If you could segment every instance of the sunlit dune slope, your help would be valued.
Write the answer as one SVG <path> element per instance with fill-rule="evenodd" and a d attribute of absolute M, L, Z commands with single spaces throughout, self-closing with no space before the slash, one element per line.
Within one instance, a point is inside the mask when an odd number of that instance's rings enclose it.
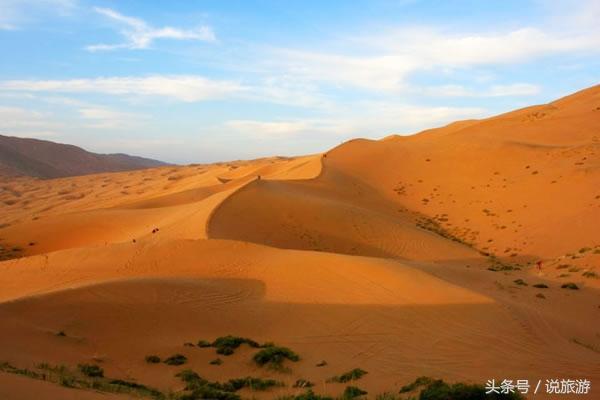
<path fill-rule="evenodd" d="M 430 234 L 417 226 L 422 215 L 431 220 L 425 224 L 434 231 L 443 231 L 481 251 L 511 262 L 530 262 L 538 259 L 555 261 L 582 248 L 598 245 L 597 224 L 600 218 L 600 85 L 545 105 L 531 107 L 484 120 L 460 122 L 407 137 L 393 136 L 381 141 L 352 140 L 326 153 L 323 158 L 324 168 L 320 178 L 307 182 L 257 182 L 233 196 L 219 208 L 211 222 L 209 233 L 215 237 L 247 240 L 282 247 L 320 249 L 337 252 L 435 259 L 469 256 L 467 250 L 448 246 L 442 249 L 432 240 L 423 240 Z M 276 204 L 273 210 L 264 204 Z"/>
<path fill-rule="evenodd" d="M 152 239 L 154 229 L 160 229 L 162 238 L 205 238 L 205 224 L 214 207 L 231 193 L 256 178 L 258 174 L 271 179 L 304 179 L 316 176 L 320 173 L 320 163 L 318 155 L 294 158 L 276 158 L 198 166 L 160 168 L 125 173 L 96 175 L 76 178 L 42 181 L 23 179 L 5 184 L 4 207 L 7 212 L 3 217 L 5 226 L 0 233 L 5 242 L 5 246 L 17 246 L 22 250 L 19 254 L 37 254 L 67 248 Z"/>

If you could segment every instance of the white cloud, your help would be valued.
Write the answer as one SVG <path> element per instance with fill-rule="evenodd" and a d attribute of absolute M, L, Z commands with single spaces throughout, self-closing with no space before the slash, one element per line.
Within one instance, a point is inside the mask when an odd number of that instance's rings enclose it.
<path fill-rule="evenodd" d="M 11 106 L 0 106 L 0 132 L 9 135 L 24 137 L 51 136 L 57 136 L 55 129 L 61 129 L 62 123 L 52 119 L 52 114 Z"/>
<path fill-rule="evenodd" d="M 12 30 L 19 29 L 22 24 L 35 20 L 38 14 L 51 12 L 61 15 L 67 15 L 77 6 L 77 0 L 0 0 L 0 30 Z"/>
<path fill-rule="evenodd" d="M 84 79 L 60 80 L 22 80 L 0 81 L 0 89 L 14 91 L 48 92 L 85 93 L 97 93 L 114 95 L 139 96 L 160 96 L 187 102 L 192 102 L 225 97 L 225 96 L 243 91 L 243 87 L 235 82 L 212 80 L 198 76 L 169 76 L 156 75 L 145 77 L 115 77 Z"/>
<path fill-rule="evenodd" d="M 365 101 L 346 109 L 339 109 L 338 113 L 322 118 L 312 118 L 280 120 L 231 120 L 224 123 L 224 129 L 229 132 L 233 132 L 258 139 L 283 139 L 301 135 L 315 137 L 327 136 L 341 138 L 349 138 L 358 136 L 381 137 L 391 133 L 412 133 L 435 126 L 443 125 L 458 119 L 485 117 L 486 110 L 478 107 L 436 107 L 418 106 L 400 103 L 378 102 L 369 102 Z"/>
<path fill-rule="evenodd" d="M 28 118 L 38 119 L 44 115 L 39 112 L 35 112 L 18 107 L 4 106 L 0 106 L 0 121 L 13 120 L 18 120 Z"/>
<path fill-rule="evenodd" d="M 579 52 L 600 52 L 600 29 L 593 30 L 587 29 L 555 32 L 533 27 L 526 27 L 499 33 L 451 33 L 427 27 L 415 27 L 384 31 L 375 35 L 369 34 L 347 38 L 343 43 L 348 47 L 348 51 L 276 49 L 268 57 L 271 70 L 301 78 L 308 82 L 315 82 L 382 92 L 397 92 L 409 88 L 407 81 L 412 73 L 421 72 L 447 71 L 458 68 L 471 68 L 489 65 L 511 64 L 532 61 L 541 57 Z M 511 92 L 499 86 L 489 94 L 498 96 Z M 514 88 L 518 92 L 532 93 L 532 88 Z"/>
<path fill-rule="evenodd" d="M 528 96 L 537 94 L 541 92 L 541 88 L 536 85 L 524 83 L 514 83 L 516 84 L 498 85 L 493 85 L 489 87 L 473 89 L 474 88 L 467 88 L 461 85 L 451 84 L 436 86 L 432 87 L 418 88 L 414 89 L 415 92 L 420 92 L 430 96 L 449 97 L 492 97 L 515 96 Z"/>
<path fill-rule="evenodd" d="M 91 122 L 85 125 L 90 128 L 101 129 L 130 129 L 141 126 L 145 122 L 147 122 L 148 117 L 144 115 L 133 113 L 119 111 L 104 107 L 88 107 L 79 109 L 80 117 Z"/>
<path fill-rule="evenodd" d="M 314 123 L 305 120 L 287 121 L 269 121 L 247 120 L 234 120 L 225 122 L 225 127 L 245 135 L 249 135 L 260 138 L 281 137 L 285 137 L 303 132 L 315 128 Z"/>
<path fill-rule="evenodd" d="M 533 95 L 537 94 L 541 92 L 541 88 L 536 85 L 524 83 L 516 83 L 518 84 L 500 85 L 493 85 L 489 93 L 490 96 L 498 97 L 503 96 L 526 96 Z"/>
<path fill-rule="evenodd" d="M 124 48 L 131 49 L 148 49 L 156 39 L 186 40 L 195 40 L 207 42 L 214 42 L 216 38 L 211 28 L 207 26 L 203 26 L 193 29 L 182 29 L 170 27 L 155 28 L 151 26 L 143 20 L 135 17 L 126 16 L 108 8 L 95 7 L 94 10 L 98 13 L 126 27 L 120 32 L 124 37 L 126 41 L 124 43 L 112 44 L 96 44 L 87 46 L 86 49 L 91 52 L 112 50 Z"/>

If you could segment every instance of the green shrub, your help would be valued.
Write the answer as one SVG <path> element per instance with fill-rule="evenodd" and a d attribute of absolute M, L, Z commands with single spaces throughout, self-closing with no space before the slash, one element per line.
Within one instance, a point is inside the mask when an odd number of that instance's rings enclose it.
<path fill-rule="evenodd" d="M 181 354 L 176 354 L 171 356 L 164 360 L 164 363 L 168 365 L 177 366 L 184 364 L 187 362 L 187 357 Z"/>
<path fill-rule="evenodd" d="M 229 335 L 228 336 L 218 337 L 211 345 L 216 348 L 216 353 L 223 355 L 230 355 L 234 353 L 235 349 L 237 349 L 240 345 L 245 344 L 249 345 L 251 347 L 257 348 L 261 346 L 253 340 L 246 338 Z"/>
<path fill-rule="evenodd" d="M 376 395 L 375 400 L 401 400 L 401 399 L 397 394 L 390 392 L 386 392 Z"/>
<path fill-rule="evenodd" d="M 294 362 L 299 361 L 300 357 L 294 352 L 290 349 L 285 347 L 275 346 L 271 346 L 263 349 L 256 353 L 253 358 L 254 362 L 260 366 L 263 366 L 268 364 L 272 366 L 280 366 L 286 358 L 287 359 Z"/>
<path fill-rule="evenodd" d="M 113 386 L 117 386 L 116 391 L 117 393 L 125 391 L 131 391 L 143 396 L 152 397 L 158 399 L 164 398 L 163 393 L 157 390 L 138 383 L 126 381 L 118 379 L 110 380 L 109 384 Z M 126 388 L 128 390 L 122 390 Z"/>
<path fill-rule="evenodd" d="M 548 285 L 541 283 L 532 285 L 533 287 L 538 288 L 548 288 Z"/>
<path fill-rule="evenodd" d="M 145 357 L 145 361 L 148 363 L 154 364 L 155 363 L 160 363 L 161 361 L 160 357 L 159 357 L 155 355 L 149 355 Z"/>
<path fill-rule="evenodd" d="M 579 288 L 575 283 L 569 282 L 570 283 L 566 283 L 562 285 L 561 284 L 561 288 L 569 289 L 574 290 L 578 290 Z"/>
<path fill-rule="evenodd" d="M 333 398 L 328 396 L 324 396 L 315 394 L 312 390 L 313 389 L 308 389 L 307 391 L 301 394 L 295 395 L 290 395 L 277 398 L 277 400 L 333 400 Z"/>
<path fill-rule="evenodd" d="M 513 281 L 515 282 L 514 283 L 518 285 L 525 286 L 529 285 L 522 279 L 517 279 Z"/>
<path fill-rule="evenodd" d="M 241 400 L 240 396 L 234 393 L 221 390 L 217 388 L 210 386 L 201 386 L 188 393 L 181 394 L 176 397 L 177 400 L 201 400 L 205 399 L 218 400 Z"/>
<path fill-rule="evenodd" d="M 584 277 L 591 278 L 598 278 L 598 274 L 596 272 L 592 271 L 587 271 L 582 274 Z"/>
<path fill-rule="evenodd" d="M 368 372 L 359 368 L 356 368 L 343 374 L 338 376 L 335 376 L 329 379 L 328 382 L 334 382 L 345 383 L 351 381 L 357 380 L 361 378 L 368 373 Z"/>
<path fill-rule="evenodd" d="M 265 379 L 250 377 L 244 377 L 246 378 L 231 379 L 227 382 L 234 391 L 239 390 L 243 388 L 248 388 L 254 390 L 266 390 L 273 387 L 283 386 L 283 383 L 272 379 Z"/>
<path fill-rule="evenodd" d="M 78 368 L 83 375 L 90 377 L 102 377 L 104 376 L 104 372 L 102 368 L 97 365 L 91 364 L 80 364 L 79 363 Z"/>
<path fill-rule="evenodd" d="M 353 399 L 357 397 L 362 396 L 368 393 L 368 392 L 354 386 L 350 386 L 346 387 L 342 395 L 342 399 L 344 400 L 348 400 Z"/>
<path fill-rule="evenodd" d="M 402 393 L 411 392 L 420 387 L 430 384 L 433 380 L 432 378 L 424 376 L 423 376 L 416 378 L 415 381 L 409 384 L 405 385 L 400 389 L 400 393 Z"/>
<path fill-rule="evenodd" d="M 209 362 L 210 365 L 220 365 L 224 362 L 219 358 L 217 358 Z"/>
<path fill-rule="evenodd" d="M 213 347 L 211 346 L 213 345 L 209 342 L 205 340 L 200 340 L 197 342 L 197 346 L 201 348 Z"/>

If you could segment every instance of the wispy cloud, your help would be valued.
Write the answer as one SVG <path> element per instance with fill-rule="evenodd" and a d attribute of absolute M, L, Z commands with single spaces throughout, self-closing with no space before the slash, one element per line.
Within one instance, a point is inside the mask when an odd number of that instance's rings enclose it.
<path fill-rule="evenodd" d="M 445 124 L 460 119 L 482 117 L 486 115 L 486 109 L 475 107 L 447 107 L 421 106 L 399 103 L 364 101 L 357 105 L 344 109 L 339 109 L 337 113 L 321 118 L 309 118 L 266 120 L 234 120 L 226 121 L 223 125 L 225 130 L 257 139 L 274 140 L 301 136 L 318 138 L 325 136 L 343 139 L 359 136 L 383 136 L 393 132 L 398 133 L 411 132 Z"/>
<path fill-rule="evenodd" d="M 57 130 L 61 130 L 62 123 L 53 119 L 51 114 L 23 108 L 11 106 L 0 106 L 0 133 L 14 136 L 25 137 L 58 136 Z"/>
<path fill-rule="evenodd" d="M 82 119 L 90 122 L 85 124 L 88 127 L 98 129 L 129 129 L 141 126 L 144 123 L 148 122 L 148 116 L 134 113 L 120 111 L 105 107 L 99 107 L 88 107 L 79 109 L 79 113 Z"/>
<path fill-rule="evenodd" d="M 541 92 L 541 88 L 537 85 L 525 83 L 514 83 L 516 84 L 498 85 L 492 85 L 488 87 L 474 89 L 466 87 L 462 85 L 452 84 L 421 88 L 415 88 L 415 92 L 423 93 L 430 96 L 449 97 L 493 97 L 516 96 L 528 96 L 535 95 Z"/>
<path fill-rule="evenodd" d="M 95 7 L 94 11 L 125 27 L 120 32 L 126 42 L 114 44 L 96 44 L 87 46 L 86 49 L 91 52 L 100 51 L 106 51 L 120 49 L 148 49 L 156 39 L 184 40 L 194 40 L 208 42 L 214 42 L 216 39 L 214 32 L 209 26 L 201 26 L 194 29 L 183 29 L 166 26 L 161 28 L 154 28 L 142 19 L 124 15 L 114 10 L 107 8 Z"/>
<path fill-rule="evenodd" d="M 507 64 L 531 61 L 545 56 L 587 51 L 600 53 L 600 35 L 574 32 L 563 34 L 549 32 L 536 28 L 528 27 L 496 34 L 476 33 L 452 34 L 425 27 L 393 30 L 380 34 L 348 38 L 349 53 L 340 52 L 288 49 L 275 50 L 270 58 L 276 69 L 313 82 L 318 82 L 339 86 L 347 86 L 379 91 L 395 92 L 406 89 L 409 76 L 415 72 L 449 68 L 469 68 L 478 66 Z M 504 95 L 505 90 L 498 88 L 495 95 Z"/>
<path fill-rule="evenodd" d="M 22 24 L 29 22 L 36 19 L 40 13 L 55 13 L 61 15 L 66 15 L 73 11 L 77 5 L 77 0 L 0 0 L 0 30 L 15 30 L 20 28 Z"/>
<path fill-rule="evenodd" d="M 124 95 L 133 97 L 142 96 L 160 96 L 187 102 L 192 102 L 225 97 L 233 93 L 241 92 L 245 89 L 236 82 L 228 81 L 213 80 L 194 75 L 186 76 L 177 75 L 173 76 L 154 75 L 146 77 L 115 77 L 84 79 L 60 80 L 13 80 L 0 82 L 0 89 L 12 91 L 86 93 L 98 93 L 114 95 Z"/>

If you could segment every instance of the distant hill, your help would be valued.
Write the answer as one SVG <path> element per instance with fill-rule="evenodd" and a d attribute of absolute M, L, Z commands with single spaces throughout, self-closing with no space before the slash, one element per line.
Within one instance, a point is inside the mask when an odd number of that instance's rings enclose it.
<path fill-rule="evenodd" d="M 21 176 L 29 176 L 41 178 L 55 178 L 107 172 L 113 172 L 148 168 L 169 165 L 160 161 L 124 154 L 100 154 L 89 152 L 76 146 L 35 139 L 13 137 L 0 135 L 0 175 Z"/>

